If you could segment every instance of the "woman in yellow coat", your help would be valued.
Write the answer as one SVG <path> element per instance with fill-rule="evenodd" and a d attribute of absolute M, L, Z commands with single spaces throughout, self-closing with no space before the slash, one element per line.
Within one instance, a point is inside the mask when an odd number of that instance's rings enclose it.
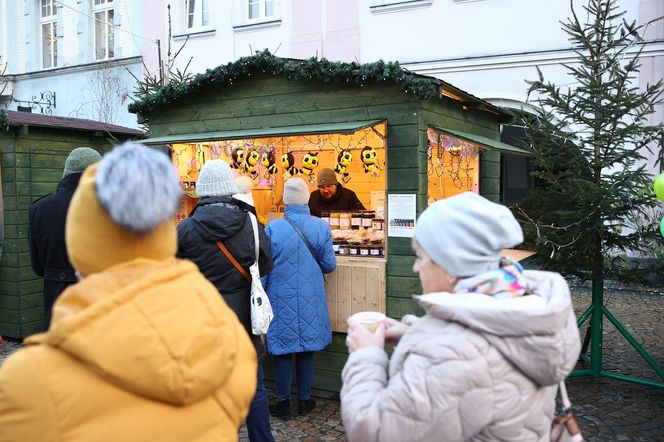
<path fill-rule="evenodd" d="M 55 304 L 52 324 L 48 332 L 28 337 L 25 348 L 8 358 L 0 368 L 0 441 L 161 441 L 236 441 L 238 428 L 247 413 L 256 385 L 256 355 L 245 330 L 211 284 L 202 275 L 192 262 L 175 259 L 177 243 L 174 214 L 181 192 L 175 170 L 163 154 L 135 144 L 128 144 L 116 148 L 99 163 L 85 170 L 71 204 L 66 223 L 66 242 L 71 262 L 83 279 L 65 291 Z"/>

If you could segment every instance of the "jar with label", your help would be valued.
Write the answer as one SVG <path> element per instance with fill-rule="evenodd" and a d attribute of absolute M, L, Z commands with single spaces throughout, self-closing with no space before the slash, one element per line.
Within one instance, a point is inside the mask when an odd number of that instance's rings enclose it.
<path fill-rule="evenodd" d="M 342 230 L 350 230 L 351 228 L 352 216 L 351 212 L 341 212 L 340 215 L 340 227 L 338 227 Z"/>
<path fill-rule="evenodd" d="M 359 247 L 359 255 L 361 256 L 365 256 L 365 257 L 370 255 L 370 246 L 366 245 L 363 245 Z"/>
<path fill-rule="evenodd" d="M 329 216 L 330 222 L 330 229 L 335 230 L 340 228 L 340 213 L 338 212 L 330 212 Z"/>
<path fill-rule="evenodd" d="M 335 243 L 333 243 L 333 249 L 335 254 L 339 254 L 340 246 L 339 244 Z"/>
<path fill-rule="evenodd" d="M 376 231 L 380 231 L 384 230 L 384 220 L 379 218 L 374 218 L 372 221 L 372 229 Z"/>
<path fill-rule="evenodd" d="M 375 257 L 383 256 L 382 255 L 382 246 L 371 246 L 369 250 L 369 252 L 370 256 Z"/>
<path fill-rule="evenodd" d="M 348 255 L 349 253 L 349 247 L 347 243 L 343 242 L 339 244 L 338 255 Z"/>
<path fill-rule="evenodd" d="M 375 212 L 373 211 L 367 211 L 362 214 L 362 225 L 361 223 L 362 228 L 368 229 L 372 227 L 373 221 L 375 217 Z"/>
<path fill-rule="evenodd" d="M 330 213 L 328 212 L 322 212 L 321 215 L 321 219 L 329 225 L 330 223 Z"/>
<path fill-rule="evenodd" d="M 351 226 L 353 230 L 355 230 L 360 229 L 362 221 L 362 213 L 361 211 L 357 211 L 352 213 Z"/>
<path fill-rule="evenodd" d="M 359 247 L 356 245 L 349 245 L 349 255 L 358 255 L 359 253 Z"/>

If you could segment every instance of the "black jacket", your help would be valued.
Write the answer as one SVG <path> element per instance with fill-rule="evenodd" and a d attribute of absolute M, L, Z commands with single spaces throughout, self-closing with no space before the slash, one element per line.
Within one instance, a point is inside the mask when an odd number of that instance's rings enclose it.
<path fill-rule="evenodd" d="M 216 241 L 221 241 L 239 263 L 248 272 L 255 260 L 254 239 L 252 226 L 247 212 L 255 210 L 249 205 L 229 196 L 222 197 L 203 197 L 191 213 L 189 218 L 181 222 L 178 227 L 178 257 L 193 261 L 208 280 L 215 286 L 231 309 L 235 312 L 251 337 L 250 297 L 251 291 L 250 285 L 216 245 Z M 258 222 L 259 236 L 259 269 L 262 277 L 272 270 L 273 263 L 269 243 L 262 225 Z"/>
<path fill-rule="evenodd" d="M 68 285 L 77 282 L 77 278 L 68 258 L 65 242 L 65 223 L 67 212 L 73 195 L 82 174 L 76 172 L 65 177 L 59 182 L 56 192 L 42 197 L 33 202 L 29 209 L 28 237 L 30 252 L 31 264 L 34 272 L 39 276 L 44 278 L 43 294 L 44 302 L 44 324 L 47 329 L 50 323 L 52 306 L 57 298 Z"/>
<path fill-rule="evenodd" d="M 308 204 L 310 209 L 310 214 L 321 218 L 322 211 L 334 211 L 357 210 L 366 210 L 364 206 L 358 198 L 354 191 L 343 187 L 341 184 L 337 183 L 337 191 L 333 197 L 329 200 L 324 200 L 321 195 L 319 190 L 316 190 L 311 193 Z"/>

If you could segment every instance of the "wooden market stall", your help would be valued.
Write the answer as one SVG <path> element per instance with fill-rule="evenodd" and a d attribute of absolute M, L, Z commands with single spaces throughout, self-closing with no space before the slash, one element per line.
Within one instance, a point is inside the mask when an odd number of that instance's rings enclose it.
<path fill-rule="evenodd" d="M 378 310 L 396 318 L 418 311 L 411 297 L 421 289 L 412 269 L 414 258 L 410 240 L 416 216 L 430 201 L 469 189 L 497 201 L 500 195 L 500 151 L 527 153 L 499 142 L 499 124 L 512 120 L 509 114 L 440 80 L 407 72 L 394 63 L 348 64 L 316 59 L 302 60 L 284 59 L 262 52 L 200 74 L 189 83 L 168 86 L 129 107 L 150 129 L 146 144 L 169 148 L 187 194 L 177 216 L 184 218 L 195 202 L 194 184 L 201 165 L 209 158 L 221 158 L 231 163 L 237 174 L 248 175 L 255 183 L 254 197 L 260 220 L 267 222 L 282 215 L 281 193 L 284 179 L 292 175 L 302 176 L 315 189 L 315 173 L 322 167 L 336 168 L 338 181 L 356 192 L 369 212 L 340 214 L 340 223 L 352 228 L 335 229 L 332 213 L 330 220 L 337 249 L 337 270 L 326 278 L 328 303 L 334 334 L 333 344 L 315 357 L 314 387 L 338 391 L 340 384 L 339 374 L 347 356 L 344 343 L 347 317 L 358 310 Z M 352 229 L 355 222 L 364 222 L 363 227 Z M 356 245 L 355 255 L 349 255 Z"/>
<path fill-rule="evenodd" d="M 52 116 L 23 112 L 7 111 L 0 113 L 0 154 L 2 187 L 0 221 L 5 233 L 0 239 L 0 335 L 16 338 L 21 338 L 43 330 L 43 301 L 42 294 L 43 280 L 34 274 L 31 267 L 27 237 L 28 210 L 32 201 L 55 190 L 61 178 L 66 158 L 73 149 L 83 146 L 95 148 L 102 153 L 121 141 L 140 138 L 144 132 L 138 130 L 106 123 L 83 119 Z"/>

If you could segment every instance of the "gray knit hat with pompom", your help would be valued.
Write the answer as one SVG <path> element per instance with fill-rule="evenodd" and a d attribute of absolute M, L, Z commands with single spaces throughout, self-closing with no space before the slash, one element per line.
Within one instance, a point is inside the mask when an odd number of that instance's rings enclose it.
<path fill-rule="evenodd" d="M 137 143 L 128 142 L 115 148 L 104 156 L 104 160 L 100 165 L 95 178 L 95 187 L 100 205 L 106 210 L 115 223 L 133 232 L 142 233 L 150 231 L 169 217 L 173 217 L 182 194 L 182 189 L 174 166 L 166 155 Z"/>

